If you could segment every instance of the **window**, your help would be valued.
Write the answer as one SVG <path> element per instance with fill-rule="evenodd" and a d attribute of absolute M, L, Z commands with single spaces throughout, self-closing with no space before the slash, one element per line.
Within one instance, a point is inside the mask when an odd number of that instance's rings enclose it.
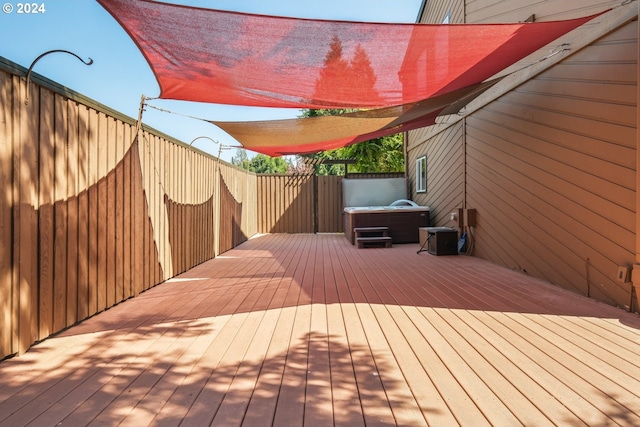
<path fill-rule="evenodd" d="M 427 191 L 427 162 L 426 156 L 422 156 L 416 160 L 416 192 L 420 193 Z"/>

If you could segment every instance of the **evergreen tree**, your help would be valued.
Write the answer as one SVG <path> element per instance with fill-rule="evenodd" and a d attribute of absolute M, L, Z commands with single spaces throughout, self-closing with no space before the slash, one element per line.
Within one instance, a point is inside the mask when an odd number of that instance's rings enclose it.
<path fill-rule="evenodd" d="M 366 51 L 360 44 L 356 46 L 353 57 L 350 61 L 344 60 L 342 41 L 335 35 L 332 40 L 316 85 L 315 99 L 324 102 L 337 98 L 336 94 L 340 95 L 354 91 L 362 95 L 372 107 L 380 104 L 380 98 L 375 86 L 377 79 Z M 301 157 L 308 157 L 326 159 L 355 159 L 357 163 L 349 166 L 349 172 L 400 172 L 404 170 L 403 135 L 397 134 L 391 136 L 383 137 L 341 148 Z M 343 108 L 333 109 L 309 109 L 302 112 L 301 117 L 305 118 L 350 113 L 358 110 Z M 341 175 L 345 173 L 343 165 L 317 165 L 316 172 L 321 175 Z"/>
<path fill-rule="evenodd" d="M 377 77 L 371 65 L 371 62 L 366 52 L 362 46 L 358 44 L 355 49 L 354 55 L 349 64 L 349 68 L 348 72 L 350 85 L 351 90 L 355 90 L 366 98 L 367 104 L 378 107 L 381 103 L 380 97 L 375 87 Z"/>
<path fill-rule="evenodd" d="M 325 58 L 323 67 L 316 82 L 315 95 L 316 102 L 324 104 L 331 102 L 335 99 L 337 95 L 344 93 L 345 89 L 348 89 L 348 75 L 349 63 L 343 57 L 343 49 L 341 39 L 336 35 L 334 35 L 330 44 L 329 50 Z"/>

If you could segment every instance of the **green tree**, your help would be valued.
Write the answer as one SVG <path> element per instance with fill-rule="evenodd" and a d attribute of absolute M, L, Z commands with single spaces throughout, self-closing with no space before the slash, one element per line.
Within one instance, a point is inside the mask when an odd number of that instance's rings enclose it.
<path fill-rule="evenodd" d="M 325 104 L 334 100 L 335 94 L 342 94 L 349 90 L 349 63 L 343 57 L 343 50 L 342 43 L 339 37 L 334 35 L 330 44 L 328 53 L 325 57 L 323 68 L 320 70 L 315 89 L 314 96 L 317 103 Z"/>
<path fill-rule="evenodd" d="M 250 164 L 248 156 L 246 150 L 242 149 L 237 149 L 235 154 L 231 159 L 231 163 L 234 165 L 246 170 L 249 170 Z"/>
<path fill-rule="evenodd" d="M 281 157 L 275 157 L 273 158 L 264 154 L 258 154 L 249 160 L 246 150 L 238 149 L 236 153 L 231 160 L 232 164 L 241 168 L 255 173 L 268 174 L 285 174 L 291 166 L 291 163 Z"/>
<path fill-rule="evenodd" d="M 249 170 L 256 173 L 265 174 L 283 174 L 287 173 L 288 168 L 289 164 L 281 157 L 271 157 L 264 154 L 258 154 L 251 159 L 250 164 Z"/>
<path fill-rule="evenodd" d="M 396 134 L 394 135 L 386 136 L 355 144 L 336 150 L 341 157 L 356 159 L 356 164 L 349 166 L 353 172 L 403 172 L 404 170 L 403 134 Z"/>
<path fill-rule="evenodd" d="M 356 163 L 348 166 L 348 171 L 365 173 L 378 172 L 404 172 L 403 134 L 399 133 L 366 141 L 341 148 L 303 156 L 306 157 L 332 160 L 337 159 L 355 159 Z M 314 109 L 302 111 L 301 117 L 313 117 L 344 114 L 355 111 L 348 109 Z M 320 175 L 341 175 L 345 173 L 343 165 L 321 165 L 316 166 L 316 173 Z"/>
<path fill-rule="evenodd" d="M 380 98 L 375 86 L 377 78 L 371 64 L 369 57 L 361 45 L 356 45 L 352 60 L 344 60 L 342 41 L 335 35 L 331 42 L 316 84 L 315 98 L 321 102 L 333 99 L 333 94 L 356 93 L 361 94 L 369 105 L 380 105 Z M 307 157 L 325 159 L 355 159 L 357 163 L 349 166 L 349 172 L 402 172 L 404 168 L 403 134 L 397 134 L 367 141 L 334 150 L 303 156 Z M 332 115 L 338 115 L 358 111 L 354 109 L 340 108 L 338 109 L 312 109 L 304 110 L 300 117 L 305 118 Z M 341 175 L 345 173 L 343 165 L 325 165 L 321 164 L 316 167 L 316 173 L 323 175 Z"/>
<path fill-rule="evenodd" d="M 356 91 L 364 98 L 367 105 L 375 106 L 381 104 L 381 100 L 379 95 L 375 86 L 377 79 L 369 58 L 366 52 L 362 46 L 358 44 L 355 49 L 354 55 L 349 64 L 349 78 L 351 90 Z"/>

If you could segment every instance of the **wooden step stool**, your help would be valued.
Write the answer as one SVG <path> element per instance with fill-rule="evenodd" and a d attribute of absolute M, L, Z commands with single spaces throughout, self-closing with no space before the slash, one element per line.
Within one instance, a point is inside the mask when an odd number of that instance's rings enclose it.
<path fill-rule="evenodd" d="M 363 248 L 372 244 L 377 245 L 383 244 L 387 248 L 392 246 L 392 238 L 388 235 L 389 227 L 358 227 L 354 229 L 355 240 L 358 248 Z"/>

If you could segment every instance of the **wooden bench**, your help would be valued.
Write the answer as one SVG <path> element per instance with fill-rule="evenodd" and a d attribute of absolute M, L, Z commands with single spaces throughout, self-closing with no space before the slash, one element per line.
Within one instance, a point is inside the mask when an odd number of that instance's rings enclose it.
<path fill-rule="evenodd" d="M 358 248 L 363 248 L 366 246 L 383 244 L 387 248 L 392 246 L 392 238 L 388 235 L 389 227 L 358 227 L 354 229 L 355 241 Z"/>

